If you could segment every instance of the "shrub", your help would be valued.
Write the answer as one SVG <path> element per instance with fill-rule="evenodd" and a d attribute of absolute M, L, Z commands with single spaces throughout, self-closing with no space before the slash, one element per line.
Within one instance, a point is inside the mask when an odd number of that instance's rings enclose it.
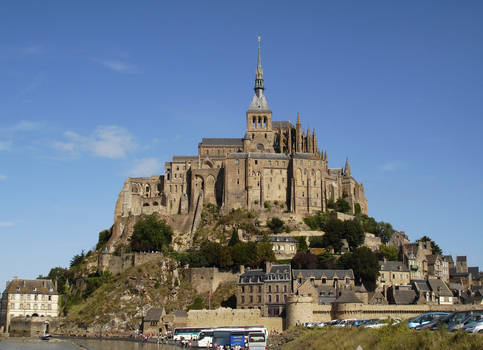
<path fill-rule="evenodd" d="M 273 218 L 267 221 L 267 226 L 271 229 L 273 233 L 280 233 L 284 231 L 284 222 L 280 219 L 276 217 L 273 217 Z"/>
<path fill-rule="evenodd" d="M 172 238 L 173 233 L 171 228 L 165 221 L 160 219 L 154 214 L 141 218 L 134 226 L 134 230 L 130 240 L 131 248 L 135 251 L 166 251 L 168 248 Z"/>

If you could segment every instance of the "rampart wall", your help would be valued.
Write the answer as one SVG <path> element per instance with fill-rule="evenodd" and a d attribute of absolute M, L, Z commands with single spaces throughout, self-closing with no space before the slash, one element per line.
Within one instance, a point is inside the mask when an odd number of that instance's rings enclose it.
<path fill-rule="evenodd" d="M 215 310 L 192 310 L 188 311 L 187 327 L 211 327 L 234 326 L 262 326 L 267 328 L 269 332 L 275 330 L 279 332 L 283 331 L 283 319 L 280 317 L 262 317 L 259 309 L 241 309 L 219 308 Z"/>
<path fill-rule="evenodd" d="M 221 271 L 218 268 L 212 267 L 210 268 L 190 268 L 186 270 L 185 275 L 190 284 L 194 290 L 201 294 L 209 293 L 210 291 L 214 292 L 220 284 L 224 283 L 233 282 L 237 283 L 239 274 L 228 271 L 227 272 Z"/>
<path fill-rule="evenodd" d="M 151 261 L 155 261 L 161 259 L 164 255 L 160 252 L 137 252 L 133 253 L 127 253 L 119 255 L 115 255 L 111 253 L 100 253 L 98 260 L 98 271 L 109 271 L 113 274 L 118 274 L 134 266 L 138 266 L 146 263 Z"/>

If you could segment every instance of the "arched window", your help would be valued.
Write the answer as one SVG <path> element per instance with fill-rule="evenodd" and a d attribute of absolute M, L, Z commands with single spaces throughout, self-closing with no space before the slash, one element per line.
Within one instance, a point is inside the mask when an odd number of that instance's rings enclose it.
<path fill-rule="evenodd" d="M 267 118 L 268 117 L 264 116 L 264 127 L 267 127 Z"/>
<path fill-rule="evenodd" d="M 256 127 L 256 118 L 257 117 L 253 116 L 252 121 L 252 127 Z"/>

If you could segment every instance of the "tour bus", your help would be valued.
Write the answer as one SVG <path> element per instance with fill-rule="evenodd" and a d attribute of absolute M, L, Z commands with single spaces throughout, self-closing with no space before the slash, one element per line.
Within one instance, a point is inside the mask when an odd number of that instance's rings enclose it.
<path fill-rule="evenodd" d="M 178 341 L 185 341 L 196 340 L 198 336 L 198 335 L 203 328 L 175 328 L 174 332 L 173 333 L 173 340 Z"/>
<path fill-rule="evenodd" d="M 208 328 L 210 329 L 202 329 L 198 335 L 197 340 L 193 341 L 192 345 L 193 347 L 206 348 L 211 347 L 214 333 L 214 329 L 212 328 Z"/>
<path fill-rule="evenodd" d="M 213 339 L 215 335 L 214 332 L 231 332 L 229 333 L 217 333 L 218 342 L 224 343 L 228 343 L 227 345 L 233 346 L 237 345 L 244 346 L 240 340 L 239 341 L 240 336 L 243 336 L 243 344 L 247 343 L 249 333 L 257 332 L 260 333 L 260 332 L 264 334 L 266 339 L 268 337 L 268 333 L 267 329 L 261 326 L 241 326 L 239 327 L 229 327 L 209 328 L 201 330 L 196 340 L 192 343 L 193 348 L 194 347 L 202 348 L 206 347 L 210 347 L 214 344 Z M 228 337 L 230 339 L 229 344 L 228 341 Z M 216 344 L 219 345 L 224 345 L 222 344 Z"/>

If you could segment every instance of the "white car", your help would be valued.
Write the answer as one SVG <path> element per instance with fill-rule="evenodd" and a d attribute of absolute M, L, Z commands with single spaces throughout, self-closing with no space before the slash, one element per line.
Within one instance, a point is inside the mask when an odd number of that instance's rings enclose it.
<path fill-rule="evenodd" d="M 467 332 L 472 333 L 476 333 L 483 334 L 483 320 L 481 317 L 480 320 L 475 322 L 470 323 L 464 326 L 462 329 Z"/>

